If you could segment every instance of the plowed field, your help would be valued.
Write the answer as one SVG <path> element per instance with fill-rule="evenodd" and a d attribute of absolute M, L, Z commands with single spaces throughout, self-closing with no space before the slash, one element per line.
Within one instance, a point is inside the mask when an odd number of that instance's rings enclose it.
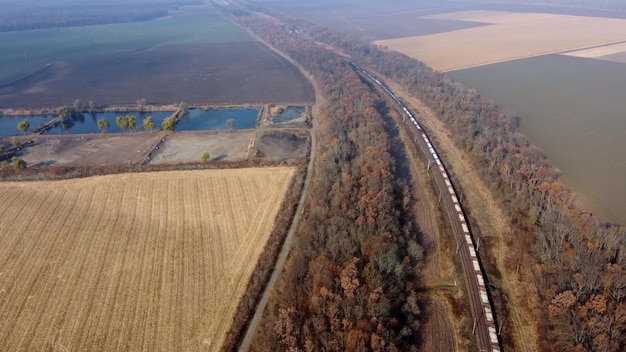
<path fill-rule="evenodd" d="M 263 168 L 256 169 L 185 171 L 115 175 L 59 181 L 1 183 L 0 230 L 0 345 L 3 351 L 168 351 L 219 350 L 237 305 L 271 230 L 293 168 Z"/>
<path fill-rule="evenodd" d="M 441 71 L 451 71 L 518 59 L 624 42 L 626 38 L 626 20 L 621 19 L 534 13 L 520 13 L 489 11 L 468 11 L 426 16 L 427 19 L 466 21 L 474 23 L 484 23 L 488 25 L 430 35 L 407 37 L 378 41 L 377 43 L 416 58 Z"/>

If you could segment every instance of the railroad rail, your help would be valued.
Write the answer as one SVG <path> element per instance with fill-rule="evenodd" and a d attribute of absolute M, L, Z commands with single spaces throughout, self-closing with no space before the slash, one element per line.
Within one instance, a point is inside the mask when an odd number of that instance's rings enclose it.
<path fill-rule="evenodd" d="M 441 193 L 441 198 L 444 203 L 449 220 L 457 242 L 457 252 L 460 256 L 465 276 L 465 282 L 474 323 L 473 331 L 479 351 L 485 351 L 498 352 L 502 351 L 500 334 L 497 329 L 497 324 L 486 278 L 479 256 L 477 244 L 471 232 L 463 209 L 455 188 L 441 159 L 426 132 L 418 122 L 414 115 L 400 99 L 385 85 L 383 81 L 354 63 L 346 60 L 349 65 L 360 75 L 380 89 L 391 99 L 403 114 L 403 121 L 411 121 L 412 131 L 415 135 L 415 140 L 420 150 L 428 157 L 428 168 L 431 172 Z"/>

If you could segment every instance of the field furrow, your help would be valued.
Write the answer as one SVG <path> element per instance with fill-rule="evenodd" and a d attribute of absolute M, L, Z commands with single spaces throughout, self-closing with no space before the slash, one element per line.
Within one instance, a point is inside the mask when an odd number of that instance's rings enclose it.
<path fill-rule="evenodd" d="M 270 232 L 293 168 L 264 168 L 259 169 L 183 171 L 103 176 L 76 180 L 21 183 L 15 182 L 0 183 L 0 189 L 6 201 L 0 204 L 0 222 L 11 225 L 0 236 L 0 342 L 3 351 L 36 350 L 144 351 L 163 350 L 216 350 L 221 346 L 238 303 Z"/>

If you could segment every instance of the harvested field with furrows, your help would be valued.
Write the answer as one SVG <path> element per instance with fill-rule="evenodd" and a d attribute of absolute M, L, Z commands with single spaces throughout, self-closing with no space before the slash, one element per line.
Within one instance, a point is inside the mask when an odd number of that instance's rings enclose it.
<path fill-rule="evenodd" d="M 490 11 L 465 11 L 423 17 L 429 19 L 468 21 L 474 23 L 483 23 L 488 25 L 442 33 L 377 41 L 376 43 L 416 58 L 441 71 L 449 71 L 553 53 L 558 53 L 597 46 L 624 42 L 626 38 L 626 20 L 622 19 L 577 16 L 537 13 L 521 13 Z"/>
<path fill-rule="evenodd" d="M 0 344 L 3 351 L 170 351 L 218 350 L 222 344 L 236 308 L 271 230 L 288 183 L 294 172 L 294 168 L 261 168 L 255 169 L 185 171 L 113 175 L 58 181 L 0 183 L 0 190 L 5 200 L 0 205 L 0 221 L 4 224 L 0 236 Z"/>

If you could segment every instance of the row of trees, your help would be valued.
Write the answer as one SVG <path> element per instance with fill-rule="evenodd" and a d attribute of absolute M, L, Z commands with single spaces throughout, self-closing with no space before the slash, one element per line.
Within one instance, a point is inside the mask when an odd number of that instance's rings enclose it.
<path fill-rule="evenodd" d="M 134 132 L 136 128 L 136 118 L 134 115 L 116 116 L 116 124 L 125 132 L 129 130 Z M 171 116 L 164 119 L 162 123 L 162 129 L 170 131 L 174 131 L 176 126 L 176 122 L 175 118 Z M 148 116 L 143 120 L 142 124 L 144 129 L 153 131 L 155 128 L 155 123 L 152 116 Z M 109 122 L 105 119 L 98 119 L 97 123 L 100 130 L 104 133 L 110 126 Z"/>
<path fill-rule="evenodd" d="M 416 350 L 419 343 L 421 310 L 417 298 L 423 251 L 416 238 L 417 232 L 406 208 L 410 201 L 409 188 L 393 175 L 398 163 L 391 155 L 388 128 L 381 113 L 386 108 L 349 67 L 345 65 L 342 58 L 304 37 L 294 37 L 279 24 L 261 17 L 244 16 L 245 11 L 232 7 L 226 10 L 235 15 L 238 22 L 250 28 L 265 40 L 294 59 L 315 77 L 321 96 L 317 98 L 325 103 L 320 107 L 318 138 L 320 147 L 317 152 L 316 167 L 310 187 L 310 197 L 298 232 L 296 241 L 276 289 L 268 305 L 268 311 L 253 346 L 254 350 L 329 351 L 379 350 L 398 351 Z"/>
<path fill-rule="evenodd" d="M 16 169 L 16 171 L 25 169 L 27 166 L 27 162 L 22 159 L 16 158 L 18 157 L 13 156 L 10 163 L 8 160 L 3 160 L 0 164 L 0 170 L 6 170 L 11 168 L 11 165 L 15 171 Z"/>

